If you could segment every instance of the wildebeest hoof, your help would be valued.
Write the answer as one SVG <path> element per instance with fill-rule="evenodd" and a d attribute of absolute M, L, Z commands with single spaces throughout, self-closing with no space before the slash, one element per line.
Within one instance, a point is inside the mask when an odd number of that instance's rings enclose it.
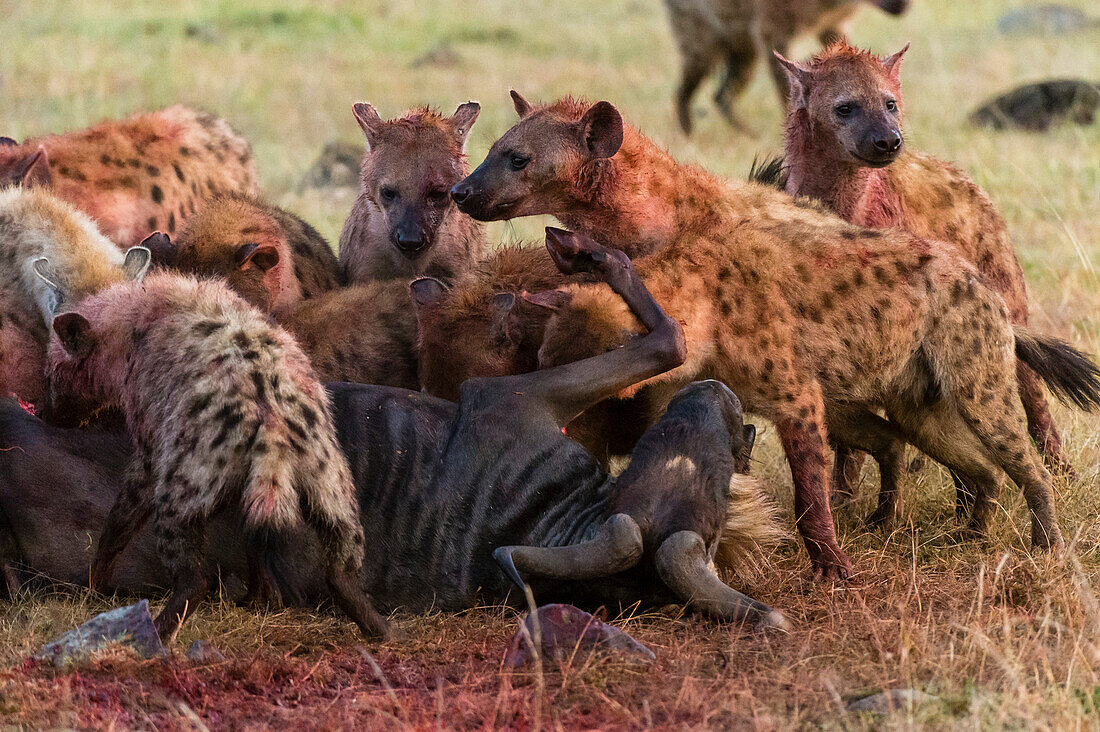
<path fill-rule="evenodd" d="M 880 506 L 873 511 L 867 518 L 866 521 L 869 526 L 876 529 L 889 529 L 893 527 L 898 523 L 898 519 L 900 515 L 900 509 L 889 508 Z"/>
<path fill-rule="evenodd" d="M 770 630 L 776 630 L 784 632 L 790 632 L 794 629 L 792 625 L 779 610 L 773 610 L 760 619 L 755 626 L 755 630 L 759 632 Z"/>

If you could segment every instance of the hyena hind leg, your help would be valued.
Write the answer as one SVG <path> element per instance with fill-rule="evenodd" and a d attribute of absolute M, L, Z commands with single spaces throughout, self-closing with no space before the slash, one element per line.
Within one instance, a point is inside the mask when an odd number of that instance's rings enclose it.
<path fill-rule="evenodd" d="M 184 520 L 172 509 L 161 506 L 154 516 L 154 527 L 157 549 L 168 571 L 171 584 L 171 591 L 167 603 L 154 622 L 162 641 L 170 638 L 194 610 L 196 605 L 204 597 L 207 587 L 207 580 L 204 565 L 206 538 L 206 522 L 204 517 L 194 517 Z"/>
<path fill-rule="evenodd" d="M 126 548 L 133 536 L 148 520 L 153 508 L 149 483 L 152 476 L 152 463 L 146 455 L 139 455 L 129 470 L 123 487 L 111 508 L 99 538 L 91 569 L 90 583 L 93 589 L 104 591 L 109 581 L 118 555 Z"/>
<path fill-rule="evenodd" d="M 1028 430 L 1039 449 L 1047 466 L 1052 471 L 1074 479 L 1076 474 L 1066 455 L 1060 434 L 1052 418 L 1046 391 L 1037 374 L 1025 364 L 1017 361 L 1017 378 L 1020 397 L 1027 419 Z"/>

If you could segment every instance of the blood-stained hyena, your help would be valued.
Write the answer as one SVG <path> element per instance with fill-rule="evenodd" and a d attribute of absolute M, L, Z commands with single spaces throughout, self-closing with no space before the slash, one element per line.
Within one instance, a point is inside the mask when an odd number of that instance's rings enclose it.
<path fill-rule="evenodd" d="M 56 312 L 70 307 L 89 295 L 109 285 L 140 277 L 148 264 L 148 251 L 137 246 L 125 254 L 101 234 L 89 218 L 45 189 L 13 187 L 0 191 L 0 338 L 4 345 L 0 357 L 1 387 L 37 405 L 43 398 L 46 347 L 49 324 Z M 49 258 L 48 266 L 41 258 Z"/>
<path fill-rule="evenodd" d="M 411 279 L 425 274 L 447 281 L 471 267 L 482 255 L 485 248 L 484 227 L 456 209 L 449 195 L 449 188 L 468 173 L 464 149 L 471 128 L 481 109 L 475 101 L 460 105 L 452 117 L 444 117 L 429 108 L 415 108 L 396 120 L 384 121 L 369 103 L 354 104 L 353 112 L 366 137 L 368 150 L 363 162 L 360 193 L 341 233 L 339 251 L 342 270 L 348 284 L 393 278 Z"/>
<path fill-rule="evenodd" d="M 863 3 L 874 5 L 892 15 L 902 14 L 909 4 L 909 0 L 665 0 L 673 32 L 681 52 L 682 66 L 681 81 L 676 94 L 676 105 L 680 125 L 686 134 L 692 129 L 691 100 L 698 86 L 718 62 L 724 66 L 724 73 L 714 99 L 717 109 L 727 121 L 739 128 L 747 129 L 733 109 L 733 104 L 749 84 L 757 60 L 762 57 L 768 60 L 782 103 L 786 102 L 787 86 L 785 74 L 770 54 L 773 49 L 785 54 L 791 42 L 802 36 L 816 35 L 824 46 L 844 37 L 846 24 Z"/>
<path fill-rule="evenodd" d="M 255 167 L 250 144 L 219 117 L 182 106 L 175 106 L 155 112 L 140 114 L 121 120 L 103 122 L 83 130 L 28 139 L 21 144 L 0 144 L 0 186 L 9 184 L 46 185 L 58 196 L 92 217 L 105 235 L 122 248 L 138 243 L 151 233 L 161 229 L 172 234 L 203 198 L 212 194 L 236 192 L 251 195 L 258 194 Z"/>
<path fill-rule="evenodd" d="M 84 300 L 76 310 L 57 316 L 53 323 L 48 374 L 53 404 L 71 396 L 121 406 L 137 450 L 127 485 L 112 509 L 98 545 L 92 575 L 94 585 L 104 586 L 117 555 L 152 514 L 158 547 L 171 576 L 172 593 L 156 624 L 162 635 L 174 631 L 201 598 L 206 584 L 203 570 L 205 527 L 209 517 L 228 502 L 238 502 L 252 549 L 253 575 L 249 580 L 254 594 L 274 592 L 287 531 L 304 523 L 315 531 L 325 547 L 327 580 L 334 599 L 366 635 L 386 634 L 387 624 L 357 587 L 364 549 L 354 485 L 336 439 L 324 389 L 314 376 L 308 360 L 290 336 L 216 280 L 198 280 L 168 272 L 154 272 L 140 284 L 116 285 Z"/>
<path fill-rule="evenodd" d="M 680 385 L 702 374 L 721 379 L 740 396 L 746 408 L 773 421 L 791 467 L 795 488 L 795 514 L 815 568 L 822 576 L 846 577 L 852 566 L 837 543 L 828 500 L 827 428 L 872 455 L 902 436 L 991 496 L 1007 473 L 1022 488 L 1032 512 L 1032 542 L 1039 547 L 1063 544 L 1051 498 L 1050 478 L 1028 437 L 1015 379 L 1015 353 L 1076 402 L 1091 407 L 1100 404 L 1099 372 L 1087 357 L 1063 343 L 1014 330 L 1001 297 L 982 284 L 976 269 L 950 248 L 899 230 L 867 229 L 851 225 L 817 204 L 758 184 L 720 180 L 698 167 L 681 165 L 624 121 L 613 105 L 566 99 L 538 108 L 512 92 L 521 120 L 492 145 L 484 162 L 452 192 L 461 209 L 482 220 L 549 213 L 588 236 L 654 252 L 634 263 L 659 303 L 683 324 L 689 349 L 686 364 L 652 382 Z M 555 316 L 562 338 L 569 339 L 580 329 L 568 320 L 592 316 L 570 309 Z M 976 505 L 970 522 L 983 529 L 988 505 Z M 612 305 L 588 298 L 588 307 L 606 313 Z M 884 408 L 889 423 L 873 413 Z"/>
<path fill-rule="evenodd" d="M 265 312 L 276 313 L 302 300 L 316 297 L 337 287 L 339 271 L 337 259 L 326 241 L 312 226 L 293 214 L 255 198 L 236 195 L 225 195 L 207 199 L 185 223 L 178 236 L 173 239 L 162 233 L 144 243 L 153 251 L 154 261 L 191 275 L 223 277 L 232 289 L 254 306 Z"/>
<path fill-rule="evenodd" d="M 902 131 L 903 102 L 899 75 L 903 50 L 885 59 L 839 42 L 803 65 L 778 57 L 790 77 L 792 91 L 786 122 L 785 149 L 788 194 L 815 197 L 847 220 L 863 226 L 903 228 L 925 238 L 952 245 L 978 269 L 983 281 L 1003 298 L 1013 323 L 1025 327 L 1029 320 L 1027 287 L 1013 248 L 1009 230 L 987 193 L 953 165 L 905 146 Z M 1030 432 L 1052 469 L 1070 470 L 1040 379 L 1031 369 L 1019 361 L 1017 378 Z M 900 508 L 892 500 L 881 505 L 874 518 L 888 521 Z"/>

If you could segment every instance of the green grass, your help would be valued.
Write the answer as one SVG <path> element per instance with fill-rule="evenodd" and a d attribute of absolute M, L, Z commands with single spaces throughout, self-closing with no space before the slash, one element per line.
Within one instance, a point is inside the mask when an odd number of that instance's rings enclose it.
<path fill-rule="evenodd" d="M 1080 479 L 1056 485 L 1063 527 L 1076 541 L 1076 567 L 1027 553 L 1024 503 L 1009 485 L 989 544 L 954 546 L 946 540 L 953 523 L 951 482 L 936 468 L 909 479 L 908 525 L 888 536 L 867 532 L 861 521 L 873 502 L 874 472 L 868 468 L 861 500 L 837 514 L 843 543 L 862 572 L 850 588 L 820 588 L 807 581 L 805 556 L 792 543 L 776 557 L 774 573 L 746 588 L 789 613 L 799 630 L 774 640 L 663 615 L 629 622 L 630 629 L 659 651 L 656 669 L 644 675 L 611 661 L 549 671 L 545 693 L 526 676 L 501 672 L 498 664 L 514 619 L 507 613 L 480 611 L 462 616 L 398 617 L 413 640 L 372 650 L 397 693 L 391 698 L 359 657 L 345 624 L 298 615 L 249 614 L 220 604 L 202 610 L 176 646 L 200 636 L 222 641 L 232 658 L 226 669 L 192 669 L 178 657 L 163 667 L 111 661 L 75 678 L 18 665 L 38 643 L 107 604 L 102 599 L 25 597 L 3 612 L 0 655 L 14 665 L 0 675 L 0 720 L 22 725 L 189 727 L 168 699 L 184 698 L 212 728 L 254 718 L 288 726 L 407 724 L 457 726 L 521 724 L 541 707 L 545 724 L 635 726 L 865 727 L 876 722 L 843 713 L 843 700 L 876 687 L 911 686 L 942 696 L 935 708 L 890 719 L 891 726 L 1096 728 L 1100 688 L 1100 613 L 1094 588 L 1100 579 L 1098 419 L 1059 408 L 1056 413 Z M 367 99 L 386 117 L 423 102 L 449 111 L 470 98 L 483 105 L 467 151 L 473 164 L 514 119 L 508 89 L 542 100 L 568 93 L 612 101 L 635 124 L 683 160 L 697 162 L 722 175 L 742 176 L 755 155 L 779 148 L 781 117 L 775 94 L 762 69 L 739 107 L 759 135 L 736 136 L 707 108 L 712 81 L 699 93 L 697 133 L 690 141 L 678 133 L 670 102 L 679 64 L 660 0 L 589 2 L 582 0 L 331 0 L 313 3 L 265 0 L 161 2 L 0 0 L 0 134 L 23 138 L 183 101 L 229 118 L 255 145 L 262 183 L 270 199 L 298 212 L 334 241 L 352 202 L 347 195 L 297 191 L 297 182 L 327 141 L 360 139 L 350 104 Z M 1100 128 L 1063 127 L 1044 135 L 987 132 L 966 126 L 966 115 L 981 99 L 1021 82 L 1065 75 L 1100 80 L 1100 29 L 1060 37 L 1006 38 L 994 33 L 995 21 L 1007 2 L 919 0 L 900 21 L 866 9 L 856 20 L 853 39 L 883 53 L 913 42 L 903 67 L 909 143 L 956 162 L 992 194 L 1011 228 L 1032 294 L 1032 324 L 1100 353 Z M 765 427 L 757 470 L 789 511 L 790 481 L 771 430 Z M 444 43 L 460 58 L 452 67 L 414 66 L 414 60 Z M 528 220 L 490 227 L 492 237 L 533 237 L 542 222 Z M 192 676 L 211 687 L 195 693 Z M 1097 13 L 1094 2 L 1069 3 Z"/>

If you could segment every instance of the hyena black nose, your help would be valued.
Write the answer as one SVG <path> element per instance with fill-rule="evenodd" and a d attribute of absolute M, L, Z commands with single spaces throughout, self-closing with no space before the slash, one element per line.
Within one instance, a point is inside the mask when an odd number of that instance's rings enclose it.
<path fill-rule="evenodd" d="M 884 134 L 874 136 L 872 143 L 876 151 L 883 153 L 890 153 L 897 152 L 900 148 L 902 144 L 902 138 L 899 132 L 895 129 L 889 129 Z"/>
<path fill-rule="evenodd" d="M 472 186 L 463 180 L 451 187 L 450 194 L 456 204 L 461 204 L 467 200 L 472 192 Z"/>
<path fill-rule="evenodd" d="M 399 250 L 407 256 L 413 256 L 420 253 L 425 247 L 426 240 L 419 226 L 399 226 L 396 231 L 394 236 L 396 245 Z"/>

